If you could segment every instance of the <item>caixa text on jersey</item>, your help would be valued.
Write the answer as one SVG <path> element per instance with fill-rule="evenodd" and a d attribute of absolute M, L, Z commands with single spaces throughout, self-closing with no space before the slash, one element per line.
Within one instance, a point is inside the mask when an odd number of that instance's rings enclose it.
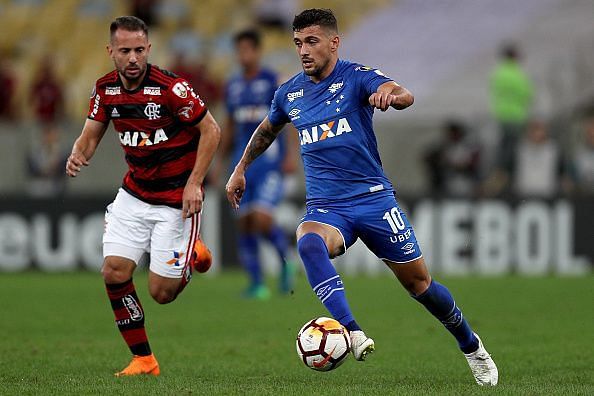
<path fill-rule="evenodd" d="M 162 128 L 160 128 L 156 130 L 155 129 L 154 133 L 138 131 L 127 131 L 119 133 L 119 137 L 121 144 L 125 146 L 138 147 L 154 145 L 169 140 L 165 132 Z"/>

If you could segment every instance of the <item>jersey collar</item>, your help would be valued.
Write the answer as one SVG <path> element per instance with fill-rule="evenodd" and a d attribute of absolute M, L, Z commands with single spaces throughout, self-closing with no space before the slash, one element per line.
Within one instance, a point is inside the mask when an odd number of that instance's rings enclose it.
<path fill-rule="evenodd" d="M 122 82 L 120 74 L 118 72 L 118 82 L 121 86 L 124 91 L 128 93 L 135 93 L 145 86 L 148 81 L 152 66 L 149 62 L 147 65 L 147 69 L 145 75 L 142 80 L 138 87 L 132 90 L 129 90 L 125 88 L 123 82 Z"/>

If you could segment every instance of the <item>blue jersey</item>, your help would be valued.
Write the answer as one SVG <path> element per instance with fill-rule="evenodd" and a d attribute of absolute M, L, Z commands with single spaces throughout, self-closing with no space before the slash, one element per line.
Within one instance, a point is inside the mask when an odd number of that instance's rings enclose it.
<path fill-rule="evenodd" d="M 234 137 L 234 143 L 232 155 L 232 164 L 234 165 L 238 163 L 255 129 L 266 116 L 277 86 L 277 76 L 273 71 L 262 68 L 255 77 L 247 79 L 241 74 L 234 76 L 227 84 L 225 91 L 225 98 L 227 109 L 235 124 Z M 247 173 L 247 177 L 269 170 L 279 169 L 285 154 L 284 140 L 281 135 L 269 149 L 252 163 Z"/>
<path fill-rule="evenodd" d="M 331 74 L 319 83 L 314 83 L 305 73 L 301 72 L 282 85 L 276 92 L 268 115 L 270 122 L 274 125 L 292 122 L 298 131 L 306 183 L 306 197 L 308 202 L 322 202 L 350 198 L 382 190 L 393 191 L 393 187 L 383 170 L 372 125 L 373 108 L 368 101 L 369 96 L 382 84 L 392 80 L 386 77 L 381 71 L 344 60 L 339 60 Z"/>

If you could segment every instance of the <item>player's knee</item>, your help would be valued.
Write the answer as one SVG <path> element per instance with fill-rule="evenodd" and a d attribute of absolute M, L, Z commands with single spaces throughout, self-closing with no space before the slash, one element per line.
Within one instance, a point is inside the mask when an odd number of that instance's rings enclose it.
<path fill-rule="evenodd" d="M 407 279 L 400 279 L 401 282 L 405 289 L 412 295 L 417 296 L 425 292 L 428 288 L 431 282 L 431 276 L 418 275 L 420 276 L 414 276 Z"/>
<path fill-rule="evenodd" d="M 170 303 L 176 299 L 177 295 L 175 292 L 167 289 L 160 288 L 156 288 L 154 289 L 150 289 L 150 293 L 152 298 L 159 304 L 166 304 Z"/>
<path fill-rule="evenodd" d="M 264 213 L 256 212 L 254 218 L 253 227 L 258 233 L 266 235 L 272 231 L 273 225 L 273 218 L 269 215 Z"/>
<path fill-rule="evenodd" d="M 131 278 L 131 274 L 108 261 L 106 261 L 103 266 L 101 270 L 104 281 L 109 284 L 115 284 L 122 283 L 127 281 Z"/>
<path fill-rule="evenodd" d="M 321 254 L 328 255 L 328 251 L 324 241 L 322 237 L 315 233 L 307 233 L 301 237 L 298 241 L 297 246 L 298 252 L 301 257 L 304 261 L 308 261 L 308 259 L 314 259 Z"/>

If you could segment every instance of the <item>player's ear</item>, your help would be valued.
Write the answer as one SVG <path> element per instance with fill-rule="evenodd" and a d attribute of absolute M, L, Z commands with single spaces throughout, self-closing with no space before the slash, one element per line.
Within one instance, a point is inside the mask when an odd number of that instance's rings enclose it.
<path fill-rule="evenodd" d="M 106 44 L 106 49 L 108 54 L 110 57 L 111 58 L 113 54 L 113 49 L 111 45 L 112 44 L 108 44 L 107 46 Z"/>
<path fill-rule="evenodd" d="M 339 47 L 340 43 L 340 39 L 338 35 L 336 35 L 331 38 L 331 50 L 333 51 L 337 51 Z"/>

